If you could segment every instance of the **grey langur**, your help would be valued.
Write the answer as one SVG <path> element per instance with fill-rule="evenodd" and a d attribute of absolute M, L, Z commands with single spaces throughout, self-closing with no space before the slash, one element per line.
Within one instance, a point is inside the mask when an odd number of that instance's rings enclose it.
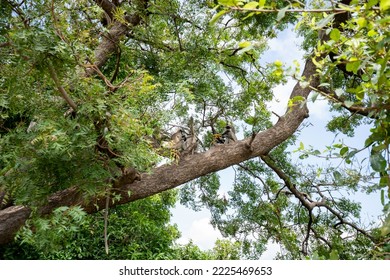
<path fill-rule="evenodd" d="M 237 141 L 237 138 L 235 134 L 234 127 L 227 125 L 225 128 L 225 130 L 222 135 L 223 140 L 224 138 L 224 143 L 227 144 Z"/>
<path fill-rule="evenodd" d="M 170 144 L 170 148 L 179 150 L 180 151 L 184 150 L 185 147 L 185 143 L 187 139 L 185 132 L 182 129 L 178 129 L 173 135 L 172 133 Z"/>

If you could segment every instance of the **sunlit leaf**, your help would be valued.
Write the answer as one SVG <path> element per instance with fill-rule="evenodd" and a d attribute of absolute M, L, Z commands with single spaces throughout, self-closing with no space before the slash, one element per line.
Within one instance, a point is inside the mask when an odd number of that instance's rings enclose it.
<path fill-rule="evenodd" d="M 241 42 L 238 44 L 239 48 L 246 48 L 252 45 L 251 42 L 247 41 L 242 41 L 244 42 Z"/>
<path fill-rule="evenodd" d="M 260 7 L 258 8 L 263 8 L 265 6 L 266 0 L 259 0 L 258 6 Z"/>
<path fill-rule="evenodd" d="M 330 253 L 330 260 L 339 260 L 339 258 L 340 258 L 337 250 L 336 249 L 332 249 L 332 251 Z"/>
<path fill-rule="evenodd" d="M 285 16 L 286 12 L 289 8 L 289 6 L 287 6 L 279 10 L 278 14 L 277 15 L 277 21 L 278 21 L 282 20 Z"/>
<path fill-rule="evenodd" d="M 221 11 L 214 15 L 212 19 L 210 20 L 210 24 L 212 25 L 216 23 L 219 19 L 221 17 L 229 12 L 228 10 L 221 10 Z"/>
<path fill-rule="evenodd" d="M 380 0 L 380 9 L 382 12 L 387 11 L 390 7 L 390 0 Z"/>
<path fill-rule="evenodd" d="M 236 6 L 237 5 L 239 1 L 235 0 L 218 0 L 219 4 L 230 7 L 232 6 Z"/>
<path fill-rule="evenodd" d="M 340 155 L 343 156 L 349 151 L 349 148 L 345 146 L 346 147 L 341 148 L 340 151 Z"/>
<path fill-rule="evenodd" d="M 335 41 L 337 41 L 335 42 L 339 41 L 341 33 L 339 29 L 335 28 L 330 32 L 330 38 Z"/>
<path fill-rule="evenodd" d="M 321 29 L 323 28 L 329 23 L 333 20 L 334 16 L 334 14 L 331 14 L 327 16 L 323 19 L 317 23 L 316 28 L 317 29 Z"/>
<path fill-rule="evenodd" d="M 253 1 L 251 2 L 250 2 L 244 5 L 243 8 L 246 9 L 256 9 L 259 4 L 259 2 Z"/>
<path fill-rule="evenodd" d="M 344 105 L 348 108 L 349 108 L 355 104 L 353 103 L 355 102 L 351 101 L 348 100 L 344 102 Z"/>

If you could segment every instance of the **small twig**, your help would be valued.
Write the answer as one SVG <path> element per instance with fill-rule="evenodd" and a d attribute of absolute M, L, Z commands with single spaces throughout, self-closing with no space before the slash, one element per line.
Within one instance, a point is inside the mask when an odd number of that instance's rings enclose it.
<path fill-rule="evenodd" d="M 306 256 L 308 253 L 308 243 L 310 235 L 311 227 L 313 222 L 312 215 L 312 210 L 309 210 L 309 220 L 307 226 L 307 230 L 306 235 L 302 243 L 302 253 Z"/>
<path fill-rule="evenodd" d="M 7 2 L 11 7 L 14 12 L 20 17 L 24 25 L 24 27 L 28 29 L 29 27 L 30 20 L 26 15 L 20 8 L 20 7 L 23 3 L 23 2 L 17 5 L 11 1 L 6 0 L 6 4 Z"/>
<path fill-rule="evenodd" d="M 323 196 L 321 201 L 313 201 L 308 199 L 307 195 L 297 190 L 296 186 L 293 184 L 287 174 L 286 174 L 278 167 L 276 165 L 273 159 L 268 156 L 262 155 L 261 158 L 285 183 L 288 188 L 294 195 L 294 196 L 298 198 L 303 206 L 308 210 L 310 218 L 309 222 L 311 218 L 311 214 L 312 210 L 316 207 L 320 208 L 323 207 L 333 214 L 333 215 L 337 217 L 339 221 L 335 226 L 343 224 L 348 226 L 352 228 L 361 233 L 367 237 L 372 241 L 375 242 L 376 239 L 366 231 L 360 228 L 354 224 L 344 219 L 342 215 L 331 207 L 326 203 L 326 198 Z M 308 238 L 306 234 L 305 241 L 307 237 Z"/>
<path fill-rule="evenodd" d="M 56 71 L 50 61 L 48 64 L 48 66 L 50 75 L 58 89 L 61 95 L 72 109 L 75 111 L 77 111 L 77 106 L 67 93 L 61 84 L 59 80 Z"/>
<path fill-rule="evenodd" d="M 310 86 L 309 87 L 309 88 L 323 96 L 334 103 L 338 103 L 339 104 L 344 108 L 352 113 L 354 113 L 367 117 L 374 119 L 375 119 L 379 118 L 372 112 L 378 111 L 382 109 L 390 109 L 390 105 L 384 104 L 386 105 L 380 106 L 363 107 L 352 105 L 354 106 L 349 106 L 345 105 L 345 100 L 339 97 L 334 93 L 328 90 L 324 89 L 320 89 Z"/>
<path fill-rule="evenodd" d="M 249 86 L 250 84 L 250 83 L 246 77 L 247 71 L 244 69 L 238 66 L 229 64 L 223 61 L 220 61 L 221 64 L 227 67 L 239 70 L 240 71 L 241 71 L 242 76 L 247 83 Z"/>
<path fill-rule="evenodd" d="M 104 216 L 104 236 L 105 250 L 106 254 L 109 254 L 108 236 L 108 221 L 109 207 L 110 193 L 108 189 L 107 192 L 105 205 Z"/>
<path fill-rule="evenodd" d="M 281 116 L 280 116 L 276 113 L 273 111 L 271 112 L 280 119 L 283 117 Z"/>
<path fill-rule="evenodd" d="M 361 233 L 366 236 L 372 241 L 375 242 L 376 239 L 366 231 L 358 227 L 354 224 L 347 221 L 342 217 L 342 215 L 333 209 L 328 205 L 322 202 L 320 202 L 319 201 L 318 206 L 322 206 L 324 207 L 339 219 L 339 224 L 338 222 L 335 226 L 335 228 L 339 226 L 338 225 L 344 224 L 349 226 L 356 230 L 356 231 Z"/>
<path fill-rule="evenodd" d="M 99 77 L 103 80 L 109 89 L 110 91 L 114 92 L 117 88 L 116 86 L 112 85 L 112 83 L 108 79 L 99 69 L 96 65 L 92 64 L 87 64 L 82 66 L 86 68 L 87 69 L 91 69 L 96 72 Z"/>
<path fill-rule="evenodd" d="M 321 240 L 331 249 L 333 248 L 332 244 L 327 240 L 318 234 L 318 232 L 313 228 L 311 228 L 311 231 L 314 233 L 315 237 L 319 239 L 320 240 Z"/>
<path fill-rule="evenodd" d="M 182 45 L 181 39 L 180 37 L 180 33 L 178 29 L 176 18 L 174 16 L 173 21 L 175 29 L 175 33 L 177 34 L 175 34 L 177 37 L 179 45 L 179 50 L 182 52 L 184 49 Z"/>
<path fill-rule="evenodd" d="M 11 46 L 11 42 L 5 42 L 0 44 L 0 49 L 2 47 L 6 47 Z"/>
<path fill-rule="evenodd" d="M 117 54 L 116 61 L 115 70 L 112 77 L 111 76 L 110 83 L 112 84 L 115 80 L 119 72 L 119 68 L 121 56 L 121 49 L 118 45 L 117 47 Z"/>
<path fill-rule="evenodd" d="M 68 43 L 68 41 L 65 37 L 61 31 L 57 26 L 58 20 L 55 14 L 54 7 L 54 0 L 52 0 L 51 3 L 51 7 L 50 9 L 51 15 L 53 19 L 53 24 L 55 32 L 60 39 L 65 42 Z"/>
<path fill-rule="evenodd" d="M 253 131 L 249 142 L 250 143 L 246 143 L 246 147 L 251 151 L 253 151 L 253 149 L 252 144 L 257 134 L 254 132 Z"/>
<path fill-rule="evenodd" d="M 237 164 L 238 166 L 247 172 L 252 176 L 260 181 L 263 185 L 267 192 L 266 191 L 268 199 L 271 201 L 271 197 L 270 199 L 269 194 L 270 191 L 265 181 L 259 176 L 254 173 L 254 171 L 253 171 L 241 163 Z"/>

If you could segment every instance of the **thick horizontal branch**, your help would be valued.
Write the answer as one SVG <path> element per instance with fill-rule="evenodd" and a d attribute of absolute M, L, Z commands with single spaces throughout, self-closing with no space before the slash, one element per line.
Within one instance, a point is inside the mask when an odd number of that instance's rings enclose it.
<path fill-rule="evenodd" d="M 308 116 L 308 111 L 304 102 L 288 109 L 286 113 L 278 121 L 274 126 L 252 137 L 230 144 L 215 146 L 203 153 L 189 155 L 183 158 L 176 164 L 168 164 L 156 168 L 149 174 L 142 174 L 141 179 L 130 184 L 126 184 L 116 187 L 111 193 L 121 194 L 121 199 L 114 204 L 110 200 L 110 207 L 116 205 L 128 203 L 136 200 L 145 198 L 179 186 L 192 180 L 216 171 L 222 170 L 228 167 L 258 156 L 266 154 L 272 149 L 290 137 L 297 129 L 304 119 Z M 56 208 L 60 206 L 73 206 L 78 205 L 84 208 L 87 213 L 92 213 L 104 209 L 106 200 L 105 196 L 97 197 L 86 200 L 83 195 L 77 187 L 73 187 L 53 194 L 49 197 L 47 204 L 39 209 L 40 215 L 49 214 Z M 30 212 L 28 207 L 20 206 L 14 210 L 12 215 L 7 209 L 0 211 L 0 221 L 10 219 L 17 212 L 22 218 L 12 223 L 7 223 L 5 228 L 0 222 L 0 244 L 11 241 L 10 237 L 22 226 L 27 219 Z M 303 73 L 309 81 L 311 79 L 311 86 L 317 86 L 319 82 L 315 75 L 315 65 L 308 59 Z M 291 98 L 298 95 L 306 99 L 311 90 L 307 87 L 303 88 L 297 83 L 292 92 Z"/>

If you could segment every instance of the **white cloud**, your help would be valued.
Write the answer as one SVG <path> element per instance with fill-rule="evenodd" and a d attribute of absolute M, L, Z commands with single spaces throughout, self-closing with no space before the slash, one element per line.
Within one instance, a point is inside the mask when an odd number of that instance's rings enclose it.
<path fill-rule="evenodd" d="M 286 112 L 287 108 L 288 101 L 292 90 L 295 85 L 296 81 L 290 80 L 284 85 L 280 85 L 276 86 L 273 90 L 274 95 L 273 99 L 269 104 L 269 109 L 280 116 L 284 114 Z M 274 114 L 272 117 L 274 121 L 278 119 L 277 118 Z"/>
<path fill-rule="evenodd" d="M 316 102 L 312 102 L 310 97 L 309 95 L 308 104 L 309 112 L 310 116 L 318 119 L 319 120 L 324 121 L 329 120 L 331 115 L 330 112 L 330 108 L 327 101 L 321 98 L 316 98 L 318 99 L 314 101 Z"/>
<path fill-rule="evenodd" d="M 276 256 L 276 254 L 280 252 L 280 245 L 276 244 L 278 243 L 269 242 L 267 246 L 267 250 L 264 252 L 260 258 L 262 260 L 273 260 Z"/>
<path fill-rule="evenodd" d="M 286 112 L 289 98 L 291 93 L 293 89 L 297 82 L 291 79 L 284 85 L 278 85 L 273 89 L 274 97 L 272 101 L 268 103 L 270 110 L 274 112 L 280 116 Z M 313 103 L 309 95 L 308 103 L 309 113 L 311 120 L 314 118 L 320 121 L 326 121 L 330 119 L 330 109 L 327 101 L 319 97 Z M 277 118 L 274 114 L 272 117 L 273 122 L 277 122 Z"/>
<path fill-rule="evenodd" d="M 264 60 L 267 62 L 272 62 L 276 60 L 280 60 L 288 66 L 292 65 L 294 60 L 300 61 L 304 55 L 304 51 L 300 49 L 299 45 L 300 46 L 303 39 L 302 37 L 297 37 L 296 33 L 290 30 L 286 29 L 285 31 L 279 33 L 277 38 L 273 39 L 268 42 L 269 50 L 265 54 Z"/>
<path fill-rule="evenodd" d="M 200 249 L 205 250 L 212 249 L 214 246 L 216 240 L 222 238 L 221 233 L 217 230 L 214 229 L 210 223 L 210 219 L 206 217 L 193 221 L 188 231 L 182 231 L 183 236 L 178 240 L 178 243 L 185 244 L 192 240 L 194 244 L 198 245 Z"/>

